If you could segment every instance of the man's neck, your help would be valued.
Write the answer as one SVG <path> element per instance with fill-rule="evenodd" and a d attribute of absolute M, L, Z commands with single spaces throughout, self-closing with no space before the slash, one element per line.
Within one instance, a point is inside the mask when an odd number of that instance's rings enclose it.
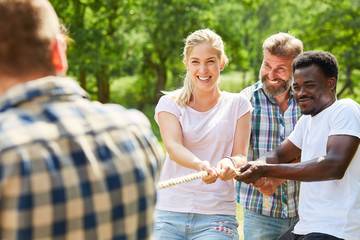
<path fill-rule="evenodd" d="M 2 75 L 0 78 L 0 96 L 4 94 L 11 88 L 19 84 L 20 84 L 33 80 L 41 78 L 47 76 L 43 74 L 28 74 L 25 76 L 20 76 Z"/>

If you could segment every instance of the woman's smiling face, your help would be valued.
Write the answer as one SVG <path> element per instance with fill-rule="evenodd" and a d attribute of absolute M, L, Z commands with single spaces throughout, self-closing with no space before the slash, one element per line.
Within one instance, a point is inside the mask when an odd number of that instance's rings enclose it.
<path fill-rule="evenodd" d="M 191 50 L 188 58 L 185 62 L 186 67 L 191 76 L 194 85 L 194 89 L 201 90 L 201 89 L 205 90 L 209 90 L 215 87 L 217 88 L 217 82 L 221 71 L 224 69 L 225 61 L 222 62 L 218 55 L 220 53 L 209 44 L 207 43 L 202 43 L 197 45 Z"/>

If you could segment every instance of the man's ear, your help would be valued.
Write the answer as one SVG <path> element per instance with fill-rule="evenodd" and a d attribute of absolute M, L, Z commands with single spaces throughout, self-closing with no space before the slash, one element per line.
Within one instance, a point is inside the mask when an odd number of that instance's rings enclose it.
<path fill-rule="evenodd" d="M 68 68 L 67 58 L 66 53 L 66 44 L 64 40 L 63 40 L 61 36 L 57 36 L 54 40 L 54 44 L 51 47 L 51 58 L 53 66 L 55 70 L 58 75 L 65 75 Z"/>
<path fill-rule="evenodd" d="M 331 90 L 335 91 L 336 90 L 336 86 L 337 82 L 335 78 L 333 77 L 332 77 L 328 79 L 328 85 Z"/>

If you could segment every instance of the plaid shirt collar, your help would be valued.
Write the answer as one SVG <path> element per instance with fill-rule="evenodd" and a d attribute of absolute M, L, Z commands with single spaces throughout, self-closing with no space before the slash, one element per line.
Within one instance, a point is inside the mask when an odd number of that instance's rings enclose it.
<path fill-rule="evenodd" d="M 3 112 L 10 108 L 23 102 L 28 101 L 37 97 L 46 95 L 50 96 L 69 95 L 78 95 L 79 97 L 88 98 L 88 94 L 77 84 L 77 82 L 70 78 L 59 77 L 53 76 L 46 77 L 16 85 L 7 91 L 0 99 L 0 112 Z"/>

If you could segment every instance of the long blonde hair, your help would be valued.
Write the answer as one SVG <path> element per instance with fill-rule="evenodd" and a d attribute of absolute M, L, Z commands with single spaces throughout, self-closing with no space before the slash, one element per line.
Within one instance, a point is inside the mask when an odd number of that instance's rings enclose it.
<path fill-rule="evenodd" d="M 224 45 L 222 40 L 220 36 L 213 31 L 209 29 L 202 29 L 194 32 L 187 37 L 185 41 L 185 45 L 183 53 L 184 56 L 183 61 L 188 60 L 190 53 L 194 47 L 198 45 L 203 43 L 207 43 L 211 45 L 217 51 L 217 55 L 220 60 L 225 60 L 225 64 L 228 63 L 228 59 L 225 53 L 224 49 Z M 164 94 L 168 94 L 172 96 L 179 105 L 184 106 L 190 102 L 191 97 L 193 93 L 193 83 L 189 72 L 187 72 L 184 79 L 184 83 L 183 87 L 174 91 L 168 92 L 163 92 Z"/>

